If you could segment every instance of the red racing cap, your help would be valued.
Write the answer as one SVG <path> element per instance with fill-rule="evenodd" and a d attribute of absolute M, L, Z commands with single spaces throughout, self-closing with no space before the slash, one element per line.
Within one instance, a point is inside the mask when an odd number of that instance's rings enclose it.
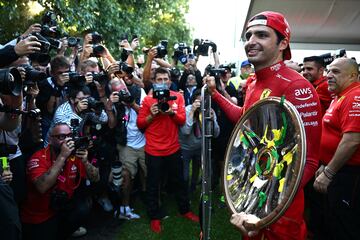
<path fill-rule="evenodd" d="M 262 25 L 270 27 L 275 30 L 277 31 L 283 36 L 290 42 L 290 27 L 287 21 L 284 16 L 280 13 L 271 11 L 264 11 L 254 16 L 248 21 L 246 29 L 247 29 L 252 26 L 257 25 Z M 290 60 L 291 58 L 290 44 L 288 44 L 288 46 L 284 51 L 284 60 Z M 264 17 L 259 17 L 259 16 L 263 16 Z"/>

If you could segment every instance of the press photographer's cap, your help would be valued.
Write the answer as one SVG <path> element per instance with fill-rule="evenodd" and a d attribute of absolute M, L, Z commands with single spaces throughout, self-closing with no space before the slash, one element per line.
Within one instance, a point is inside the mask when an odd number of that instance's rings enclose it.
<path fill-rule="evenodd" d="M 289 41 L 290 41 L 290 27 L 287 21 L 283 15 L 281 13 L 269 11 L 265 11 L 256 15 L 250 19 L 247 25 L 247 29 L 252 26 L 257 25 L 262 25 L 270 27 L 277 31 L 282 35 Z M 288 46 L 284 51 L 284 60 L 290 60 L 291 58 L 290 44 L 288 44 Z M 264 19 L 261 17 L 258 16 L 264 16 Z"/>
<path fill-rule="evenodd" d="M 241 63 L 241 67 L 250 66 L 251 66 L 251 63 L 247 60 L 246 60 Z"/>

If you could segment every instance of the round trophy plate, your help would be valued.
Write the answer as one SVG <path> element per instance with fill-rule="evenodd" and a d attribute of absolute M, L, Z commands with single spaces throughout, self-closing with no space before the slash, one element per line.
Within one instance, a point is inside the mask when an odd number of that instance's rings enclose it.
<path fill-rule="evenodd" d="M 305 132 L 301 118 L 295 107 L 287 100 L 277 97 L 269 97 L 258 102 L 253 106 L 247 110 L 243 116 L 236 125 L 233 131 L 226 151 L 224 171 L 224 182 L 225 196 L 227 204 L 233 213 L 238 213 L 243 212 L 254 217 L 253 227 L 262 228 L 269 225 L 274 222 L 284 213 L 291 203 L 296 193 L 301 180 L 302 175 L 305 164 L 306 142 Z"/>

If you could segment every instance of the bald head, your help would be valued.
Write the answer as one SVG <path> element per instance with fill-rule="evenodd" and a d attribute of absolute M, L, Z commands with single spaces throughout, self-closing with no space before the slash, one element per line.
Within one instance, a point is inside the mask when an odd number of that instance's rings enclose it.
<path fill-rule="evenodd" d="M 334 92 L 337 94 L 341 93 L 344 90 L 351 84 L 354 82 L 358 81 L 359 72 L 358 67 L 358 66 L 355 60 L 347 58 L 338 58 L 333 61 L 328 67 L 328 72 L 327 76 L 328 80 L 328 87 L 329 91 Z"/>

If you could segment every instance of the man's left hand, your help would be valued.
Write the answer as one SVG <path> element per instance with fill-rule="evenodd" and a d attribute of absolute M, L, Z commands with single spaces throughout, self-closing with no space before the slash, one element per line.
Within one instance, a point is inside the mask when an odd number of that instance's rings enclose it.
<path fill-rule="evenodd" d="M 83 163 L 87 162 L 87 159 L 88 153 L 87 149 L 77 149 L 75 153 L 75 156 L 81 159 Z"/>

